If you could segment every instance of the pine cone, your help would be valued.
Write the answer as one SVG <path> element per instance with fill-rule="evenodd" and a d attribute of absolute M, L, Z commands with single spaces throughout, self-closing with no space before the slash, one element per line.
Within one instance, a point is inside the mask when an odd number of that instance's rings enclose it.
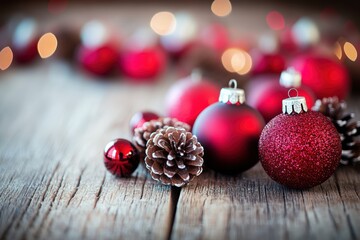
<path fill-rule="evenodd" d="M 342 154 L 341 163 L 345 165 L 354 164 L 360 161 L 360 138 L 359 140 L 360 132 L 360 121 L 354 121 L 355 113 L 344 113 L 347 107 L 345 101 L 341 101 L 336 97 L 329 98 L 323 98 L 322 100 L 318 99 L 312 109 L 312 110 L 321 112 L 326 116 L 330 118 L 340 135 L 341 140 L 342 144 Z"/>
<path fill-rule="evenodd" d="M 197 140 L 196 136 L 182 128 L 166 127 L 167 128 L 160 129 L 153 133 L 147 143 L 145 163 L 153 179 L 161 182 L 166 185 L 172 185 L 177 187 L 181 187 L 187 184 L 196 176 L 200 175 L 202 171 L 204 149 Z"/>
<path fill-rule="evenodd" d="M 134 132 L 133 142 L 140 153 L 141 155 L 141 159 L 144 159 L 145 155 L 145 151 L 147 142 L 150 138 L 150 135 L 154 132 L 161 128 L 168 127 L 181 127 L 185 129 L 186 131 L 190 131 L 190 127 L 191 128 L 188 124 L 181 122 L 174 118 L 158 118 L 160 119 L 150 121 L 145 123 L 140 127 L 135 129 Z"/>

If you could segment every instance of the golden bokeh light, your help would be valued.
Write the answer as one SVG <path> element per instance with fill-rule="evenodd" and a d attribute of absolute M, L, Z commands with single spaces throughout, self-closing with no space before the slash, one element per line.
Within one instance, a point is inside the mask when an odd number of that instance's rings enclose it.
<path fill-rule="evenodd" d="M 56 36 L 52 33 L 49 32 L 49 33 L 44 34 L 39 40 L 37 45 L 38 51 L 39 54 L 41 58 L 47 58 L 51 56 L 55 53 L 58 44 Z"/>
<path fill-rule="evenodd" d="M 10 47 L 4 47 L 0 52 L 0 69 L 2 70 L 6 70 L 11 64 L 13 60 L 13 53 Z"/>
<path fill-rule="evenodd" d="M 357 57 L 357 51 L 353 44 L 349 43 L 351 42 L 346 42 L 343 47 L 345 55 L 352 61 L 356 61 Z"/>
<path fill-rule="evenodd" d="M 175 30 L 176 24 L 176 19 L 174 15 L 170 12 L 157 12 L 152 18 L 150 22 L 150 26 L 154 32 L 160 35 L 166 35 L 170 34 Z"/>
<path fill-rule="evenodd" d="M 211 10 L 216 16 L 223 17 L 227 16 L 231 13 L 232 9 L 232 6 L 230 1 L 228 0 L 214 0 L 211 6 Z"/>
<path fill-rule="evenodd" d="M 342 50 L 341 46 L 339 42 L 337 42 L 335 43 L 334 52 L 335 55 L 340 61 L 342 57 Z"/>
<path fill-rule="evenodd" d="M 226 70 L 233 73 L 237 73 L 241 75 L 245 75 L 246 74 L 251 70 L 252 64 L 252 60 L 250 55 L 245 51 L 241 49 L 235 48 L 231 48 L 226 50 L 223 52 L 221 59 L 223 65 Z"/>
<path fill-rule="evenodd" d="M 241 69 L 236 72 L 240 75 L 243 75 L 248 74 L 252 67 L 252 59 L 250 55 L 246 52 L 244 51 L 243 53 L 245 58 L 244 67 L 243 65 L 242 69 Z"/>

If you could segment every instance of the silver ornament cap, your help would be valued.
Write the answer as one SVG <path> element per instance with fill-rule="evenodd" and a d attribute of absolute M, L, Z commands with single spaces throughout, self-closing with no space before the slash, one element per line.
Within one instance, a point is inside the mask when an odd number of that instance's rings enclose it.
<path fill-rule="evenodd" d="M 302 112 L 307 112 L 308 110 L 308 109 L 305 98 L 301 96 L 298 96 L 298 92 L 295 88 L 291 88 L 290 90 L 289 88 L 288 94 L 289 98 L 283 99 L 282 102 L 282 112 L 285 114 L 289 114 L 296 113 L 298 114 Z M 296 91 L 296 96 L 291 98 L 290 93 L 292 90 Z"/>
<path fill-rule="evenodd" d="M 290 88 L 292 87 L 297 88 L 301 86 L 301 74 L 292 67 L 289 67 L 289 68 L 281 73 L 279 82 L 281 86 L 285 87 L 286 88 Z"/>
<path fill-rule="evenodd" d="M 245 101 L 245 93 L 243 89 L 241 89 L 237 88 L 237 82 L 235 79 L 231 79 L 229 82 L 229 88 L 222 88 L 220 92 L 219 101 L 220 102 L 236 105 L 243 104 Z"/>

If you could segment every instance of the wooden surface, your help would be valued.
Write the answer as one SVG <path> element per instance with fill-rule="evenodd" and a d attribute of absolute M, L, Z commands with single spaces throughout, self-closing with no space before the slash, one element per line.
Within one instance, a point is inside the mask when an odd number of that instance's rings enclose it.
<path fill-rule="evenodd" d="M 135 86 L 118 81 L 104 83 L 90 80 L 80 72 L 52 61 L 27 68 L 15 68 L 1 74 L 0 91 L 0 239 L 360 239 L 360 172 L 359 168 L 343 167 L 337 170 L 336 174 L 323 184 L 309 190 L 300 191 L 287 189 L 269 179 L 259 164 L 252 169 L 236 177 L 229 177 L 207 171 L 185 188 L 180 189 L 163 186 L 152 180 L 141 166 L 129 179 L 118 179 L 106 172 L 102 160 L 102 150 L 108 141 L 117 137 L 129 138 L 128 122 L 134 112 L 142 110 L 163 111 L 163 101 L 166 90 L 175 79 L 170 70 L 156 85 Z M 355 113 L 360 116 L 358 107 Z"/>

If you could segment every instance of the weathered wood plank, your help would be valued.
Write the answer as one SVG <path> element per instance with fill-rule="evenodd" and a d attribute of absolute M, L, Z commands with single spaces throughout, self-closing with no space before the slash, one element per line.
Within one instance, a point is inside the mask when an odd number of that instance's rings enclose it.
<path fill-rule="evenodd" d="M 102 161 L 102 149 L 108 141 L 117 137 L 129 138 L 128 120 L 133 113 L 147 108 L 157 110 L 163 96 L 156 93 L 164 91 L 165 83 L 160 86 L 132 86 L 126 83 L 85 81 L 80 74 L 67 69 L 69 75 L 59 77 L 55 73 L 61 65 L 50 65 L 45 67 L 21 70 L 13 76 L 7 76 L 5 81 L 0 82 L 0 113 L 0 162 L 1 171 L 0 182 L 0 237 L 8 239 L 111 239 L 115 238 L 156 239 L 166 239 L 170 233 L 173 211 L 171 188 L 159 185 L 148 178 L 143 168 L 139 168 L 130 179 L 118 179 L 105 172 Z M 31 70 L 31 79 L 25 78 Z"/>
<path fill-rule="evenodd" d="M 360 180 L 355 170 L 348 167 L 338 170 L 336 175 L 320 186 L 307 190 L 302 191 L 288 189 L 273 182 L 266 177 L 259 164 L 255 168 L 235 178 L 208 172 L 203 175 L 191 185 L 183 189 L 178 202 L 172 238 L 177 239 L 275 239 L 355 239 L 359 237 L 358 227 L 360 223 L 360 199 L 355 191 L 359 184 Z M 351 180 L 343 181 L 344 177 Z"/>

